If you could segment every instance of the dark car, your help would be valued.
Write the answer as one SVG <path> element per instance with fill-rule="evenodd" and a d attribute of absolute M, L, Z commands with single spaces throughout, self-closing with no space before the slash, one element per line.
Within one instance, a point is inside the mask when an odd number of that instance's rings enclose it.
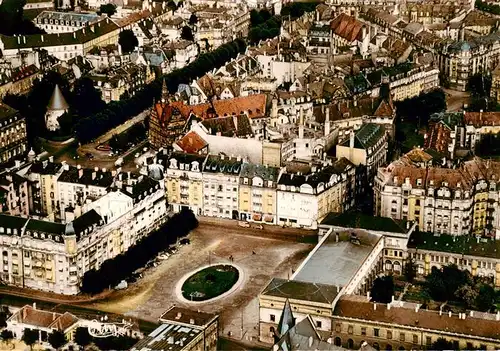
<path fill-rule="evenodd" d="M 88 152 L 84 155 L 89 159 L 93 159 L 94 157 L 94 155 L 89 152 Z"/>
<path fill-rule="evenodd" d="M 180 240 L 179 243 L 181 245 L 186 245 L 190 244 L 190 240 L 186 238 L 184 238 Z"/>

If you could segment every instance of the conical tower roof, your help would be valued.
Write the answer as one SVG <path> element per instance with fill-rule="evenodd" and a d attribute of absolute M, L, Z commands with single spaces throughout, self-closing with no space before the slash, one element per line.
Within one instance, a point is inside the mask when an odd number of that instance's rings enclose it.
<path fill-rule="evenodd" d="M 50 99 L 48 106 L 48 110 L 67 110 L 69 107 L 58 85 L 56 84 L 54 91 Z"/>

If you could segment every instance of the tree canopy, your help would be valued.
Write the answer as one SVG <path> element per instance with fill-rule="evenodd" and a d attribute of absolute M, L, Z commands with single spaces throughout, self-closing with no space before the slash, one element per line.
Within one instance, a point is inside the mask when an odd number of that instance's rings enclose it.
<path fill-rule="evenodd" d="M 195 13 L 192 13 L 190 16 L 189 20 L 189 24 L 192 25 L 196 24 L 198 22 L 198 18 Z"/>
<path fill-rule="evenodd" d="M 500 6 L 496 4 L 491 3 L 491 4 L 484 1 L 476 0 L 475 3 L 475 8 L 479 10 L 491 13 L 495 15 L 500 15 Z"/>
<path fill-rule="evenodd" d="M 436 89 L 429 92 L 420 94 L 419 96 L 396 102 L 397 113 L 398 117 L 404 119 L 404 121 L 417 125 L 423 126 L 427 124 L 430 116 L 434 113 L 446 110 L 446 97 L 444 91 L 440 89 Z"/>
<path fill-rule="evenodd" d="M 438 350 L 442 351 L 449 350 L 453 350 L 454 348 L 454 346 L 452 342 L 445 339 L 446 338 L 439 337 L 432 345 L 431 350 Z"/>
<path fill-rule="evenodd" d="M 500 134 L 484 134 L 479 141 L 476 146 L 475 151 L 476 154 L 482 157 L 498 157 L 500 154 Z"/>
<path fill-rule="evenodd" d="M 190 27 L 188 26 L 184 26 L 181 31 L 181 37 L 182 39 L 190 41 L 194 41 L 194 36 L 192 31 Z"/>
<path fill-rule="evenodd" d="M 26 345 L 30 346 L 30 348 L 38 341 L 39 337 L 39 331 L 35 329 L 35 330 L 27 328 L 25 328 L 22 336 L 22 340 Z"/>
<path fill-rule="evenodd" d="M 0 33 L 5 35 L 24 34 L 29 34 L 43 33 L 45 32 L 35 26 L 32 22 L 27 19 L 23 17 L 23 8 L 26 3 L 26 0 L 2 0 L 0 7 Z"/>
<path fill-rule="evenodd" d="M 151 259 L 157 256 L 161 251 L 165 250 L 178 239 L 186 236 L 192 230 L 198 226 L 198 222 L 192 211 L 183 209 L 180 213 L 176 214 L 158 230 L 145 237 L 125 252 L 112 259 L 105 260 L 98 270 L 91 270 L 86 272 L 83 277 L 81 287 L 82 292 L 92 294 L 100 293 L 109 287 L 114 287 L 123 280 L 129 277 L 136 270 L 144 266 Z"/>
<path fill-rule="evenodd" d="M 53 348 L 58 349 L 67 343 L 66 337 L 65 336 L 62 332 L 58 330 L 54 330 L 48 337 L 48 340 L 50 344 Z"/>
<path fill-rule="evenodd" d="M 92 342 L 92 338 L 88 331 L 88 328 L 82 327 L 78 327 L 75 332 L 74 341 L 80 346 L 84 347 L 88 345 Z"/>
<path fill-rule="evenodd" d="M 291 2 L 284 6 L 283 7 L 281 11 L 281 15 L 285 17 L 291 16 L 290 17 L 292 20 L 301 17 L 304 13 L 309 12 L 313 12 L 316 8 L 321 2 Z"/>
<path fill-rule="evenodd" d="M 116 13 L 116 5 L 115 5 L 111 3 L 107 3 L 109 4 L 104 4 L 100 6 L 100 8 L 98 12 L 98 14 L 107 14 L 109 18 L 110 17 Z"/>
<path fill-rule="evenodd" d="M 417 274 L 417 268 L 413 259 L 409 259 L 405 264 L 403 272 L 404 276 L 408 282 L 412 283 L 415 278 Z"/>
<path fill-rule="evenodd" d="M 385 303 L 390 303 L 394 294 L 394 282 L 392 276 L 385 276 L 381 277 L 377 277 L 374 282 L 371 291 L 371 297 L 372 301 L 376 302 Z"/>
<path fill-rule="evenodd" d="M 7 329 L 3 329 L 0 334 L 0 337 L 3 341 L 8 343 L 9 342 L 13 339 L 13 335 L 12 331 L 11 331 Z"/>
<path fill-rule="evenodd" d="M 250 22 L 251 22 L 248 36 L 250 43 L 254 44 L 259 42 L 260 40 L 264 40 L 278 36 L 280 33 L 282 21 L 280 16 L 272 16 L 267 9 L 265 9 L 258 11 L 252 9 Z"/>
<path fill-rule="evenodd" d="M 137 37 L 135 35 L 132 30 L 128 29 L 124 30 L 119 33 L 119 38 L 118 42 L 122 49 L 123 54 L 124 53 L 129 53 L 133 51 L 139 44 Z"/>

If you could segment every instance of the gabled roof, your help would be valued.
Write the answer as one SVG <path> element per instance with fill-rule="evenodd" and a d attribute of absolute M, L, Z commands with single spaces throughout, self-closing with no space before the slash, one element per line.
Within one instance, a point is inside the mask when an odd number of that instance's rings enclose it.
<path fill-rule="evenodd" d="M 196 132 L 192 131 L 176 142 L 177 146 L 187 153 L 197 153 L 199 152 L 208 146 L 207 142 L 200 136 Z"/>
<path fill-rule="evenodd" d="M 356 19 L 344 13 L 342 13 L 334 19 L 330 24 L 332 31 L 337 35 L 345 39 L 350 42 L 357 40 L 362 41 L 362 29 L 364 24 Z"/>
<path fill-rule="evenodd" d="M 329 304 L 333 303 L 338 293 L 338 287 L 334 286 L 316 283 L 312 283 L 293 280 L 289 280 L 278 278 L 273 278 L 270 282 L 264 289 L 260 295 L 266 295 L 289 299 L 294 299 Z"/>

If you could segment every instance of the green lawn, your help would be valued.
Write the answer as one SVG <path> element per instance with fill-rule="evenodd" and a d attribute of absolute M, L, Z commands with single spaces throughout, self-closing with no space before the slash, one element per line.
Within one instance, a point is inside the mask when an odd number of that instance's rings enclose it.
<path fill-rule="evenodd" d="M 182 287 L 183 296 L 187 299 L 194 301 L 204 301 L 218 296 L 230 290 L 237 281 L 239 277 L 239 273 L 237 269 L 229 265 L 218 265 L 206 268 L 196 273 L 186 280 Z"/>

